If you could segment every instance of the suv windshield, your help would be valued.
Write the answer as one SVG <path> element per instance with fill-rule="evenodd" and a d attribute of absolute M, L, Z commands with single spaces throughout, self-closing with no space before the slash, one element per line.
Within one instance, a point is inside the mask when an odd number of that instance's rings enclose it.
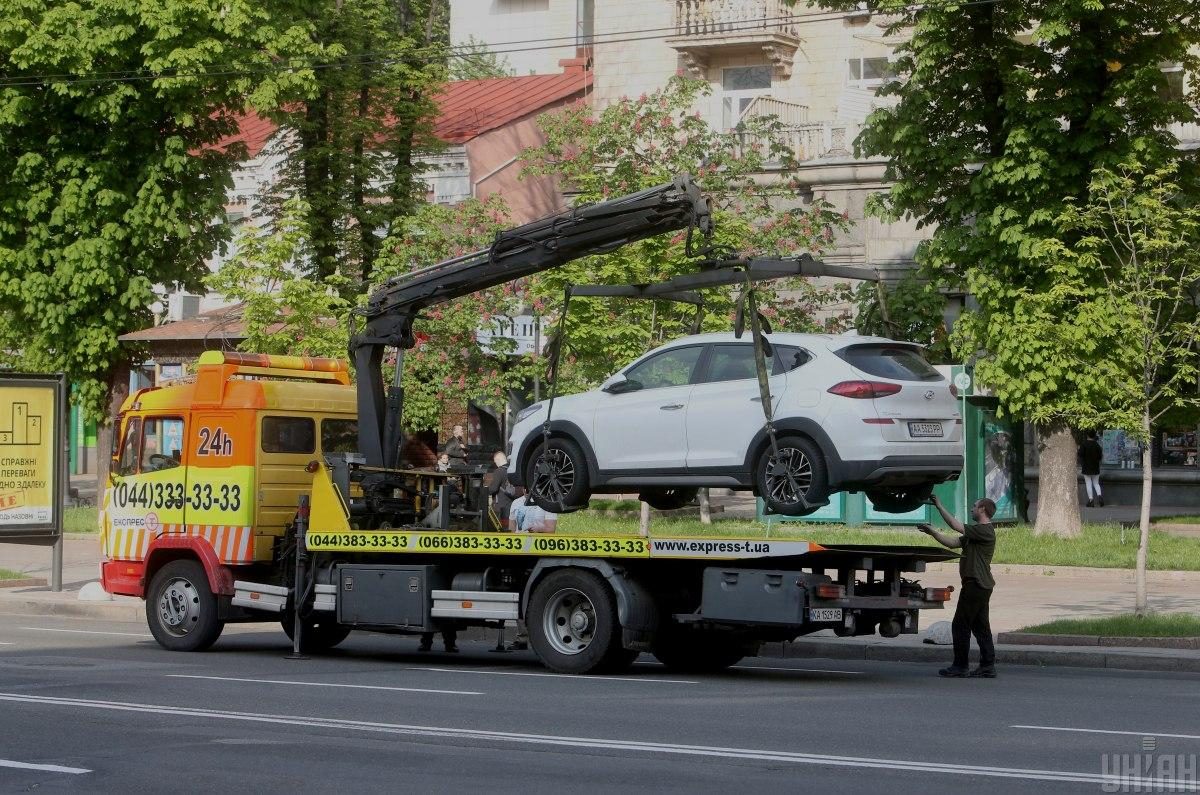
<path fill-rule="evenodd" d="M 837 352 L 838 356 L 857 369 L 870 375 L 901 381 L 938 381 L 943 380 L 942 376 L 926 361 L 918 348 L 881 344 L 863 344 L 850 346 Z"/>

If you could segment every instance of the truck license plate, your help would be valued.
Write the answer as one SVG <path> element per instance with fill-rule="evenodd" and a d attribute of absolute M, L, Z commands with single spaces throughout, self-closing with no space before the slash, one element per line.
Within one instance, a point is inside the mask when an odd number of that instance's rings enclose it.
<path fill-rule="evenodd" d="M 809 620 L 812 622 L 840 622 L 843 617 L 843 612 L 842 608 L 809 608 Z"/>
<path fill-rule="evenodd" d="M 938 422 L 908 422 L 910 437 L 943 437 L 943 432 L 942 424 Z"/>

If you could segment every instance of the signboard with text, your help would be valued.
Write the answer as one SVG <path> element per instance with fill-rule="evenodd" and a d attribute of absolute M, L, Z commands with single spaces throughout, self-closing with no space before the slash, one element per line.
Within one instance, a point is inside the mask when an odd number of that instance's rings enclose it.
<path fill-rule="evenodd" d="M 51 541 L 61 534 L 64 488 L 65 423 L 66 399 L 64 378 L 58 375 L 0 373 L 0 540 Z"/>

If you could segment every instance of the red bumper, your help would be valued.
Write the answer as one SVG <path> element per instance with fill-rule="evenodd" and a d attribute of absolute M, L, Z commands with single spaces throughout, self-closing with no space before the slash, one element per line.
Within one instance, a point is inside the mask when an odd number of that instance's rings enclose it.
<path fill-rule="evenodd" d="M 145 588 L 144 577 L 145 566 L 143 561 L 103 561 L 101 565 L 101 580 L 103 589 L 108 593 L 113 594 L 143 597 Z"/>

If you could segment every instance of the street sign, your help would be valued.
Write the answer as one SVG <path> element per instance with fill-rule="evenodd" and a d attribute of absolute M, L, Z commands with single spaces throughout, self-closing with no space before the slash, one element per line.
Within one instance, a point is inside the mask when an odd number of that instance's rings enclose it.
<path fill-rule="evenodd" d="M 66 399 L 65 380 L 62 375 L 6 373 L 0 373 L 0 542 L 52 543 L 61 536 L 65 481 L 64 457 L 66 448 L 65 423 Z"/>
<path fill-rule="evenodd" d="M 964 395 L 968 393 L 972 384 L 972 378 L 967 372 L 962 371 L 955 375 L 953 383 L 960 395 Z"/>

